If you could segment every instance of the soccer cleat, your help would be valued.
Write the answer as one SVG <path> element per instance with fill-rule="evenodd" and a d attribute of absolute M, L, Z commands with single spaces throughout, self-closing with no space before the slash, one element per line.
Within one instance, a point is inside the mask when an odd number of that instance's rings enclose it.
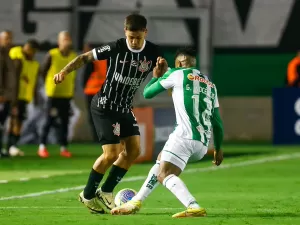
<path fill-rule="evenodd" d="M 142 204 L 142 202 L 138 200 L 132 200 L 118 207 L 116 207 L 111 210 L 111 214 L 114 215 L 125 215 L 134 214 L 138 212 L 141 208 Z"/>
<path fill-rule="evenodd" d="M 79 194 L 79 201 L 83 203 L 90 211 L 91 213 L 98 214 L 103 214 L 105 213 L 101 206 L 100 206 L 98 201 L 96 197 L 95 197 L 90 200 L 84 198 L 83 191 Z"/>
<path fill-rule="evenodd" d="M 206 210 L 203 208 L 188 208 L 184 211 L 180 212 L 173 215 L 172 218 L 177 218 L 194 217 L 203 217 L 207 215 Z"/>
<path fill-rule="evenodd" d="M 100 205 L 106 213 L 110 213 L 110 211 L 114 208 L 115 208 L 114 198 L 113 193 L 106 193 L 101 191 L 101 188 L 96 191 L 96 196 Z"/>
<path fill-rule="evenodd" d="M 22 151 L 18 148 L 14 146 L 11 146 L 9 149 L 9 155 L 13 157 L 18 156 L 24 156 L 24 152 Z"/>
<path fill-rule="evenodd" d="M 0 154 L 0 158 L 6 158 L 10 157 L 10 156 L 7 150 L 5 149 L 1 149 Z"/>
<path fill-rule="evenodd" d="M 62 150 L 64 151 L 60 151 L 60 156 L 67 158 L 68 158 L 72 157 L 72 153 L 67 150 Z"/>
<path fill-rule="evenodd" d="M 40 149 L 38 151 L 38 155 L 42 158 L 48 158 L 49 157 L 49 153 L 47 149 L 45 148 Z"/>

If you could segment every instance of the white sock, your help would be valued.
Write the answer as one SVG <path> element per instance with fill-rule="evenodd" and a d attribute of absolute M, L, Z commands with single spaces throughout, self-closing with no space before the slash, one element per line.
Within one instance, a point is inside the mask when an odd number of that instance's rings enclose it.
<path fill-rule="evenodd" d="M 156 161 L 156 163 L 150 170 L 147 178 L 139 191 L 136 196 L 134 196 L 132 200 L 136 200 L 143 201 L 147 198 L 158 185 L 160 183 L 157 181 L 157 177 L 159 170 L 159 166 L 160 162 L 158 161 Z"/>
<path fill-rule="evenodd" d="M 196 200 L 191 194 L 184 183 L 180 178 L 173 174 L 172 174 L 168 176 L 163 180 L 163 185 L 171 191 L 185 207 L 197 208 L 201 208 L 200 207 L 196 201 Z"/>
<path fill-rule="evenodd" d="M 66 149 L 66 146 L 61 146 L 60 149 L 61 152 L 66 151 L 67 147 Z"/>
<path fill-rule="evenodd" d="M 47 147 L 43 144 L 40 144 L 39 146 L 39 150 L 42 150 L 46 148 Z"/>

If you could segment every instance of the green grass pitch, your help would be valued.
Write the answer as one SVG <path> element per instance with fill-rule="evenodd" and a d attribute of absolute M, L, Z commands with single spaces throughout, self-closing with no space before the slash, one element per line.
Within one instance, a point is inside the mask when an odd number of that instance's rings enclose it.
<path fill-rule="evenodd" d="M 101 151 L 99 147 L 94 145 L 72 144 L 69 149 L 74 152 L 74 157 L 70 159 L 60 158 L 57 146 L 49 146 L 51 157 L 47 159 L 39 159 L 36 155 L 37 146 L 23 146 L 26 156 L 22 158 L 6 159 L 0 159 L 0 223 L 4 225 L 66 225 L 85 224 L 118 225 L 122 224 L 165 225 L 181 224 L 218 225 L 300 225 L 300 146 L 286 147 L 274 147 L 266 145 L 224 145 L 225 159 L 221 167 L 213 167 L 211 162 L 212 158 L 208 156 L 202 161 L 188 165 L 181 177 L 184 181 L 201 206 L 207 209 L 208 217 L 201 218 L 175 219 L 171 218 L 172 214 L 185 210 L 179 201 L 164 187 L 159 186 L 148 199 L 144 202 L 142 210 L 137 215 L 123 216 L 101 215 L 90 214 L 86 208 L 77 200 L 78 195 L 86 181 L 92 164 Z M 127 174 L 123 182 L 117 186 L 116 191 L 126 187 L 138 190 L 152 164 L 147 164 L 134 165 Z"/>

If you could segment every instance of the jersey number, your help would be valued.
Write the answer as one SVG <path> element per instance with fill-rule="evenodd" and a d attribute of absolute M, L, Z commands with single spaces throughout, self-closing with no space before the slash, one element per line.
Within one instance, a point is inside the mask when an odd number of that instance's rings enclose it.
<path fill-rule="evenodd" d="M 203 120 L 203 124 L 208 128 L 206 130 L 209 130 L 211 126 L 211 121 L 210 119 L 212 115 L 212 101 L 208 98 L 206 97 L 203 99 L 206 104 L 206 108 L 205 109 L 202 113 L 201 115 Z M 199 103 L 199 95 L 194 95 L 192 96 L 193 102 L 193 108 L 194 116 L 196 119 L 198 124 L 200 124 L 200 120 Z M 202 128 L 199 129 L 201 140 L 203 143 L 204 141 L 204 134 L 205 130 Z M 209 136 L 208 138 L 210 138 Z"/>

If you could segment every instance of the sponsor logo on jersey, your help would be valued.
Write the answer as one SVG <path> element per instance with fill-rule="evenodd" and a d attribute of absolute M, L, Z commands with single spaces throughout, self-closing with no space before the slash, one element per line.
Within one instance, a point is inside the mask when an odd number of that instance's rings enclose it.
<path fill-rule="evenodd" d="M 115 71 L 114 77 L 115 81 L 119 82 L 126 85 L 136 86 L 139 87 L 143 80 L 142 78 L 134 78 L 126 76 L 122 76 L 120 73 L 116 72 Z"/>
<path fill-rule="evenodd" d="M 146 57 L 143 62 L 141 59 L 140 62 L 139 71 L 143 72 L 143 73 L 149 70 L 149 63 L 150 65 L 151 61 L 146 61 Z"/>
<path fill-rule="evenodd" d="M 188 74 L 187 77 L 189 80 L 194 81 L 194 80 L 197 81 L 204 83 L 211 87 L 214 87 L 214 84 L 204 78 L 197 75 L 192 74 Z"/>
<path fill-rule="evenodd" d="M 114 135 L 119 136 L 120 136 L 120 125 L 121 124 L 117 123 L 112 125 L 114 129 L 113 130 Z"/>
<path fill-rule="evenodd" d="M 131 66 L 137 67 L 138 65 L 138 61 L 134 60 L 131 61 Z"/>
<path fill-rule="evenodd" d="M 106 51 L 110 51 L 111 49 L 109 45 L 106 45 L 98 49 L 98 53 L 100 53 Z"/>

